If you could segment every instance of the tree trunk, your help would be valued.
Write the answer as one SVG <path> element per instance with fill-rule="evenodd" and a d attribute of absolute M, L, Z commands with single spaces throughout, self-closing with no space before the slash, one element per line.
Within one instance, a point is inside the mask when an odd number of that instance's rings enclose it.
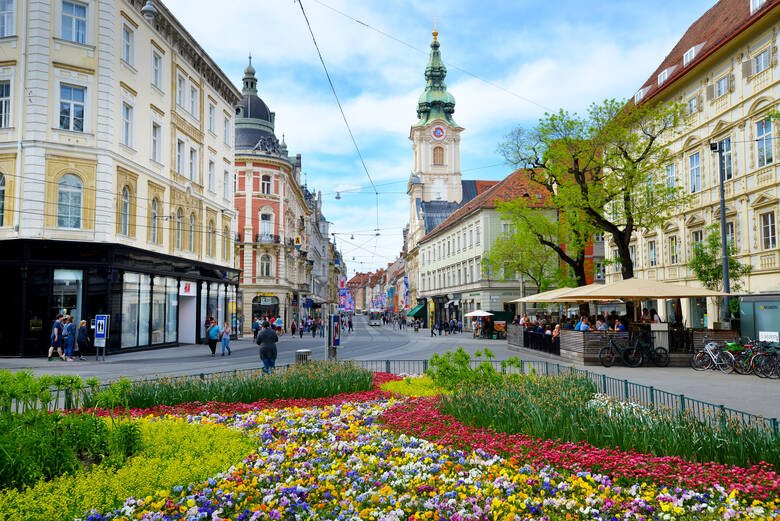
<path fill-rule="evenodd" d="M 627 238 L 623 233 L 619 234 L 613 234 L 613 239 L 618 249 L 618 253 L 621 263 L 621 272 L 623 280 L 630 279 L 634 277 L 634 268 L 630 253 L 630 249 L 629 245 L 630 241 L 630 234 Z"/>

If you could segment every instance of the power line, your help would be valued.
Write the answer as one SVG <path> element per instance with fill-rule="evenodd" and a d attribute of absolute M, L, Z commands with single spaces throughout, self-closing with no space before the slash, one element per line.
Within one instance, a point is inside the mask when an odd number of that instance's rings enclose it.
<path fill-rule="evenodd" d="M 313 0 L 317 3 L 367 28 L 409 48 L 423 54 L 427 54 L 428 51 L 419 48 L 386 32 L 371 25 L 329 5 L 319 0 Z M 484 83 L 502 91 L 512 96 L 551 112 L 554 110 L 527 97 L 505 88 L 489 80 L 483 78 L 457 65 L 450 62 L 444 62 L 449 66 Z"/>
<path fill-rule="evenodd" d="M 379 194 L 367 168 L 361 152 L 355 138 L 350 126 L 335 88 L 321 52 L 318 45 L 310 23 L 301 0 L 297 0 L 305 20 L 320 61 L 344 122 L 357 153 L 364 170 L 373 188 L 377 198 L 377 229 L 379 226 Z"/>

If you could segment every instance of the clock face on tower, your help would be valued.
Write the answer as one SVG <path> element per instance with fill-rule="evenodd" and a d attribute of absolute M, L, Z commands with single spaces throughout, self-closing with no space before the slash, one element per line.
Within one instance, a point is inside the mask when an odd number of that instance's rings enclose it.
<path fill-rule="evenodd" d="M 440 125 L 435 125 L 431 130 L 431 134 L 433 138 L 434 139 L 438 141 L 444 139 L 446 135 L 446 128 Z"/>

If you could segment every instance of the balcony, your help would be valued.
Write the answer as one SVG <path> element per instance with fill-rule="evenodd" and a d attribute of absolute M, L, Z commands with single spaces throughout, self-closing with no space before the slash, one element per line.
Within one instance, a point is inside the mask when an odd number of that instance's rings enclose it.
<path fill-rule="evenodd" d="M 255 234 L 255 242 L 263 244 L 280 244 L 280 236 L 271 234 L 261 234 Z"/>
<path fill-rule="evenodd" d="M 756 173 L 757 185 L 762 186 L 774 183 L 775 177 L 774 165 L 764 168 Z"/>
<path fill-rule="evenodd" d="M 777 252 L 770 252 L 759 256 L 759 270 L 766 270 L 775 269 L 777 266 Z"/>

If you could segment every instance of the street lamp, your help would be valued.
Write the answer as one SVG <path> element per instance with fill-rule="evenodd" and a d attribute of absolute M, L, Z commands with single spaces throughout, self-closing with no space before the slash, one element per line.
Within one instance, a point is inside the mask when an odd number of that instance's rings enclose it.
<path fill-rule="evenodd" d="M 723 142 L 710 143 L 710 149 L 713 153 L 717 152 L 718 158 L 720 205 L 720 225 L 721 231 L 722 255 L 723 291 L 728 294 L 724 297 L 724 311 L 723 313 L 724 321 L 728 321 L 730 317 L 729 299 L 730 287 L 728 263 L 728 248 L 726 230 L 726 216 L 725 203 L 724 180 L 725 171 L 723 154 L 724 152 Z"/>

